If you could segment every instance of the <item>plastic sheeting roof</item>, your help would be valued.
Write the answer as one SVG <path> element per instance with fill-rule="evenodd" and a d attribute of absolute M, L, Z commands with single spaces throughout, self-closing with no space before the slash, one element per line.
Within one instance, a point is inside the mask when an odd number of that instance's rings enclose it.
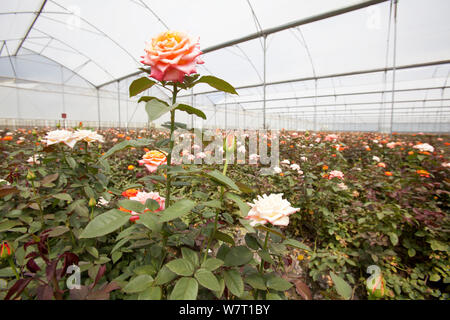
<path fill-rule="evenodd" d="M 319 1 L 303 0 L 236 0 L 218 1 L 204 0 L 182 1 L 118 0 L 113 1 L 101 0 L 9 0 L 0 2 L 0 34 L 1 56 L 36 53 L 58 63 L 79 75 L 94 86 L 99 86 L 137 71 L 145 42 L 155 35 L 168 29 L 185 31 L 192 35 L 199 36 L 202 50 L 264 30 L 338 9 L 371 1 L 345 0 L 323 0 Z M 390 5 L 390 1 L 379 1 L 379 4 L 272 34 L 267 37 L 267 56 L 266 82 L 385 67 Z M 399 0 L 398 5 L 397 53 L 396 65 L 402 65 L 443 60 L 450 58 L 450 21 L 447 16 L 450 11 L 450 0 Z M 217 75 L 238 86 L 263 82 L 263 38 L 258 38 L 204 54 L 205 65 L 199 67 L 199 72 Z M 386 65 L 393 64 L 391 58 Z"/>

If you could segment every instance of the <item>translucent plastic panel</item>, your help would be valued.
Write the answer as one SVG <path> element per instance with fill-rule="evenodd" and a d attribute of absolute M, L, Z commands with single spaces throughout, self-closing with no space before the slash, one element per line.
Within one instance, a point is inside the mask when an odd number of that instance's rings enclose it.
<path fill-rule="evenodd" d="M 436 61 L 448 59 L 450 54 L 449 42 L 450 24 L 448 17 L 450 10 L 450 1 L 442 0 L 431 0 L 427 1 L 413 0 L 407 1 L 399 1 L 398 5 L 397 56 L 397 64 L 401 65 L 429 61 Z"/>
<path fill-rule="evenodd" d="M 33 20 L 35 16 L 34 14 L 10 14 L 6 15 L 0 15 L 0 40 L 14 40 L 23 38 Z M 15 53 L 16 47 L 17 46 L 10 48 L 11 54 Z"/>
<path fill-rule="evenodd" d="M 42 4 L 42 0 L 10 0 L 6 1 L 1 1 L 0 4 L 0 12 L 29 12 L 29 11 L 33 12 L 38 10 Z"/>
<path fill-rule="evenodd" d="M 204 48 L 224 42 L 228 40 L 240 37 L 256 31 L 251 12 L 246 1 L 236 0 L 220 1 L 200 0 L 185 2 L 159 0 L 155 1 L 143 0 L 164 22 L 170 29 L 177 30 L 183 30 L 193 35 L 200 37 L 201 47 Z M 148 36 L 153 36 L 153 32 L 154 28 L 146 30 Z M 158 31 L 165 31 L 164 27 L 160 26 Z"/>
<path fill-rule="evenodd" d="M 241 45 L 228 48 L 206 54 L 202 57 L 206 64 L 199 66 L 198 71 L 203 74 L 211 72 L 212 74 L 229 82 L 236 87 L 249 84 L 262 83 L 263 75 L 262 50 L 258 40 L 254 40 Z M 195 88 L 195 92 L 210 91 L 212 87 L 200 85 Z"/>
<path fill-rule="evenodd" d="M 276 2 L 269 0 L 251 0 L 250 2 L 263 29 L 274 27 L 293 21 L 302 19 L 320 14 L 326 11 L 330 11 L 356 4 L 365 1 L 359 0 L 323 0 L 319 1 L 301 0 L 292 1 L 290 0 L 277 0 Z"/>

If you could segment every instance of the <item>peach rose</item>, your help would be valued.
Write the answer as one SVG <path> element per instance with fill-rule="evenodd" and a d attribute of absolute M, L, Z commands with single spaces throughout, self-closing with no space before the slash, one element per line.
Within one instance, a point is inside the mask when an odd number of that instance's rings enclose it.
<path fill-rule="evenodd" d="M 202 54 L 199 47 L 199 42 L 192 39 L 185 33 L 174 31 L 168 31 L 158 35 L 149 42 L 146 43 L 145 51 L 146 53 L 143 57 L 142 63 L 151 66 L 151 72 L 150 76 L 159 81 L 167 81 L 182 82 L 185 75 L 189 75 L 196 72 L 196 64 L 200 64 L 204 63 L 199 56 Z"/>
<path fill-rule="evenodd" d="M 166 155 L 163 153 L 159 151 L 155 150 L 152 150 L 148 152 L 143 156 L 142 160 L 139 160 L 139 165 L 145 165 L 148 171 L 151 173 L 155 172 L 158 166 L 162 165 L 167 163 Z"/>

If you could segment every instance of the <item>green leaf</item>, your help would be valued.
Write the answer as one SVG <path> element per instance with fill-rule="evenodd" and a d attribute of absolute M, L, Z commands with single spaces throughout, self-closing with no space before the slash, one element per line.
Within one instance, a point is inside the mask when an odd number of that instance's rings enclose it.
<path fill-rule="evenodd" d="M 152 99 L 146 103 L 145 108 L 146 111 L 148 116 L 148 120 L 151 122 L 158 119 L 159 118 L 166 113 L 170 111 L 170 108 L 165 104 L 158 100 Z"/>
<path fill-rule="evenodd" d="M 153 282 L 153 278 L 149 275 L 145 274 L 144 275 L 140 275 L 131 280 L 123 289 L 124 292 L 129 293 L 136 293 L 141 292 L 148 288 L 151 284 Z"/>
<path fill-rule="evenodd" d="M 173 204 L 168 208 L 160 212 L 161 213 L 161 217 L 160 222 L 167 222 L 173 220 L 182 216 L 190 212 L 190 211 L 194 206 L 195 208 L 196 203 L 190 200 L 186 199 L 183 199 Z"/>
<path fill-rule="evenodd" d="M 186 247 L 182 247 L 181 250 L 183 259 L 185 259 L 191 262 L 194 266 L 198 266 L 199 264 L 199 260 L 198 253 Z"/>
<path fill-rule="evenodd" d="M 56 227 L 51 229 L 51 231 L 47 233 L 50 238 L 53 237 L 57 237 L 69 231 L 70 229 L 68 227 L 64 226 L 58 226 Z"/>
<path fill-rule="evenodd" d="M 145 203 L 145 208 L 147 208 L 152 211 L 155 211 L 159 209 L 160 207 L 160 205 L 156 200 L 152 199 L 147 199 Z"/>
<path fill-rule="evenodd" d="M 175 110 L 177 110 L 186 112 L 189 114 L 193 114 L 197 116 L 206 120 L 207 118 L 205 114 L 200 110 L 191 106 L 185 104 L 181 104 L 177 103 L 170 109 Z"/>
<path fill-rule="evenodd" d="M 283 241 L 283 244 L 286 245 L 290 246 L 307 251 L 313 251 L 308 246 L 294 239 L 287 239 Z"/>
<path fill-rule="evenodd" d="M 65 193 L 57 193 L 59 194 L 52 195 L 52 197 L 57 199 L 69 202 L 69 203 L 73 201 L 72 197 L 69 194 Z"/>
<path fill-rule="evenodd" d="M 143 96 L 139 98 L 138 103 L 143 102 L 147 102 L 152 100 L 156 100 L 168 106 L 169 108 L 169 104 L 163 100 L 160 99 L 156 97 L 150 96 Z"/>
<path fill-rule="evenodd" d="M 222 207 L 221 201 L 216 199 L 217 200 L 212 200 L 205 202 L 204 202 L 200 204 L 208 207 L 209 207 L 221 209 Z"/>
<path fill-rule="evenodd" d="M 348 300 L 351 298 L 352 294 L 352 289 L 350 285 L 344 280 L 343 279 L 332 272 L 329 273 L 331 277 L 337 292 L 337 293 L 345 299 Z"/>
<path fill-rule="evenodd" d="M 59 174 L 57 173 L 53 173 L 55 174 L 51 174 L 46 176 L 40 181 L 41 185 L 45 185 L 54 181 L 58 178 Z"/>
<path fill-rule="evenodd" d="M 116 230 L 128 222 L 131 214 L 115 209 L 113 209 L 96 217 L 91 221 L 89 223 L 83 231 L 80 236 L 80 238 L 91 238 L 103 236 L 112 232 Z"/>
<path fill-rule="evenodd" d="M 432 274 L 429 279 L 430 279 L 430 281 L 436 282 L 440 280 L 442 278 L 438 275 L 440 274 L 435 274 L 437 273 L 433 274 Z"/>
<path fill-rule="evenodd" d="M 225 266 L 238 266 L 243 265 L 251 261 L 253 257 L 253 254 L 247 247 L 243 246 L 238 246 L 230 249 L 230 251 L 226 254 L 224 262 L 225 262 Z"/>
<path fill-rule="evenodd" d="M 205 83 L 218 90 L 229 93 L 233 94 L 237 94 L 237 93 L 235 89 L 232 85 L 225 81 L 219 78 L 212 76 L 203 76 L 193 84 L 195 85 L 199 83 Z"/>
<path fill-rule="evenodd" d="M 217 252 L 217 253 L 216 257 L 221 260 L 224 261 L 226 256 L 229 252 L 230 251 L 230 247 L 225 244 L 222 244 Z"/>
<path fill-rule="evenodd" d="M 157 271 L 155 266 L 153 265 L 145 265 L 138 267 L 133 270 L 133 272 L 137 275 L 141 275 L 146 274 L 151 276 L 156 274 Z"/>
<path fill-rule="evenodd" d="M 234 190 L 239 192 L 240 191 L 237 185 L 228 177 L 224 175 L 220 172 L 216 170 L 212 170 L 214 171 L 207 172 L 206 175 L 213 179 L 215 181 Z"/>
<path fill-rule="evenodd" d="M 282 299 L 278 294 L 269 292 L 269 293 L 266 294 L 266 300 L 282 300 Z"/>
<path fill-rule="evenodd" d="M 132 97 L 152 87 L 156 82 L 152 80 L 147 77 L 141 77 L 141 78 L 134 80 L 131 84 L 129 88 L 129 97 Z"/>
<path fill-rule="evenodd" d="M 254 288 L 260 290 L 266 290 L 267 288 L 265 284 L 264 278 L 259 274 L 257 273 L 253 273 L 251 274 L 245 278 L 245 282 L 246 282 L 249 284 Z"/>
<path fill-rule="evenodd" d="M 166 265 L 164 265 L 160 270 L 157 275 L 155 279 L 155 284 L 158 285 L 162 285 L 167 283 L 174 279 L 177 275 L 168 269 Z"/>
<path fill-rule="evenodd" d="M 194 276 L 197 280 L 199 284 L 213 291 L 218 291 L 220 290 L 220 286 L 219 282 L 212 272 L 206 269 L 200 268 L 202 269 L 198 269 Z"/>
<path fill-rule="evenodd" d="M 293 286 L 291 283 L 284 279 L 276 276 L 273 276 L 269 278 L 266 283 L 267 287 L 278 291 L 285 291 L 289 289 Z"/>
<path fill-rule="evenodd" d="M 188 260 L 183 258 L 181 259 L 176 259 L 171 261 L 166 264 L 167 268 L 173 272 L 178 275 L 185 276 L 189 276 L 193 274 L 194 270 L 194 265 Z"/>
<path fill-rule="evenodd" d="M 269 252 L 262 250 L 261 250 L 257 252 L 261 259 L 271 264 L 275 264 L 275 263 L 271 257 L 269 253 Z"/>
<path fill-rule="evenodd" d="M 111 251 L 111 253 L 114 253 L 119 249 L 126 243 L 131 239 L 125 238 L 120 240 L 119 240 Z"/>
<path fill-rule="evenodd" d="M 170 295 L 169 299 L 172 300 L 194 300 L 197 298 L 198 290 L 198 281 L 191 277 L 182 277 L 176 282 L 175 286 Z"/>
<path fill-rule="evenodd" d="M 8 220 L 1 223 L 0 224 L 0 232 L 3 232 L 11 229 L 18 225 L 21 225 L 20 221 Z"/>
<path fill-rule="evenodd" d="M 398 244 L 398 238 L 397 234 L 396 234 L 392 232 L 390 233 L 388 233 L 391 243 L 395 246 Z"/>
<path fill-rule="evenodd" d="M 121 206 L 126 209 L 129 210 L 139 213 L 141 213 L 144 211 L 145 207 L 141 202 L 134 200 L 125 199 L 123 200 L 119 200 L 118 202 L 119 206 Z"/>
<path fill-rule="evenodd" d="M 232 237 L 227 234 L 224 233 L 216 230 L 214 236 L 214 238 L 222 241 L 225 242 L 229 243 L 234 246 L 235 244 L 235 243 Z"/>
<path fill-rule="evenodd" d="M 125 140 L 115 145 L 104 154 L 104 155 L 99 159 L 104 160 L 116 152 L 120 151 L 126 148 L 134 147 L 136 148 L 143 147 L 147 146 L 152 143 L 152 140 L 146 139 L 139 139 L 137 140 Z"/>
<path fill-rule="evenodd" d="M 408 252 L 409 257 L 414 257 L 416 253 L 416 250 L 414 248 L 410 248 L 409 247 Z"/>
<path fill-rule="evenodd" d="M 224 264 L 224 261 L 221 260 L 216 258 L 209 258 L 200 266 L 210 271 L 214 271 L 215 270 Z"/>
<path fill-rule="evenodd" d="M 160 287 L 150 287 L 141 292 L 138 297 L 138 300 L 161 300 L 162 295 L 162 291 Z"/>
<path fill-rule="evenodd" d="M 439 251 L 447 251 L 448 249 L 448 245 L 444 243 L 437 240 L 430 240 L 429 242 L 432 249 L 432 250 Z"/>
<path fill-rule="evenodd" d="M 248 247 L 252 249 L 257 250 L 261 247 L 260 246 L 255 236 L 249 233 L 247 233 L 244 238 L 246 243 Z"/>
<path fill-rule="evenodd" d="M 86 251 L 89 253 L 95 258 L 97 259 L 99 258 L 99 254 L 97 249 L 94 247 L 88 247 L 87 246 Z"/>
<path fill-rule="evenodd" d="M 162 227 L 162 223 L 158 220 L 158 218 L 155 214 L 148 212 L 139 215 L 139 220 L 137 220 L 136 224 L 141 224 L 143 225 L 152 231 L 156 233 L 160 232 Z"/>
<path fill-rule="evenodd" d="M 233 193 L 227 192 L 225 193 L 225 197 L 235 202 L 238 206 L 242 215 L 242 217 L 246 217 L 250 209 L 250 206 L 246 203 L 237 195 Z"/>
<path fill-rule="evenodd" d="M 72 169 L 75 169 L 77 167 L 77 163 L 76 162 L 72 157 L 68 156 L 66 157 L 66 161 Z"/>
<path fill-rule="evenodd" d="M 232 294 L 238 297 L 240 297 L 244 292 L 244 284 L 241 276 L 237 270 L 232 269 L 224 272 L 224 278 L 226 286 Z"/>

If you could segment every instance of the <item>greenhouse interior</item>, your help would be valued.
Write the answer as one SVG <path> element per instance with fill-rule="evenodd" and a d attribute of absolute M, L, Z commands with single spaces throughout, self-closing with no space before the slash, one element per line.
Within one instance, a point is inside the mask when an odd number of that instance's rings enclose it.
<path fill-rule="evenodd" d="M 296 312 L 300 305 L 277 303 L 272 300 L 450 300 L 450 0 L 194 0 L 190 1 L 136 0 L 1 0 L 0 5 L 0 300 L 174 300 L 166 312 L 172 318 L 183 315 L 214 316 L 206 306 L 179 303 L 183 300 L 217 300 L 215 315 L 259 315 L 274 319 L 284 312 Z M 249 309 L 241 309 L 238 300 L 245 300 Z M 270 300 L 266 306 L 251 300 Z"/>
<path fill-rule="evenodd" d="M 236 1 L 228 2 L 195 1 L 185 12 L 174 9 L 178 4 L 167 4 L 161 1 L 119 1 L 113 5 L 97 1 L 27 1 L 4 1 L 0 10 L 2 24 L 0 70 L 1 121 L 3 126 L 31 126 L 54 125 L 65 112 L 67 124 L 83 121 L 97 127 L 141 127 L 146 125 L 145 109 L 127 95 L 129 84 L 139 76 L 144 44 L 152 34 L 171 29 L 185 31 L 200 38 L 205 64 L 199 66 L 199 74 L 213 74 L 229 81 L 238 91 L 239 96 L 229 96 L 202 85 L 183 95 L 183 99 L 206 110 L 207 120 L 195 124 L 196 119 L 183 119 L 188 125 L 209 128 L 257 128 L 301 130 L 407 132 L 449 132 L 449 84 L 450 66 L 448 40 L 449 23 L 444 14 L 449 8 L 448 1 L 344 1 L 283 1 L 275 7 L 268 1 Z M 148 93 L 166 100 L 170 97 L 157 89 Z"/>

